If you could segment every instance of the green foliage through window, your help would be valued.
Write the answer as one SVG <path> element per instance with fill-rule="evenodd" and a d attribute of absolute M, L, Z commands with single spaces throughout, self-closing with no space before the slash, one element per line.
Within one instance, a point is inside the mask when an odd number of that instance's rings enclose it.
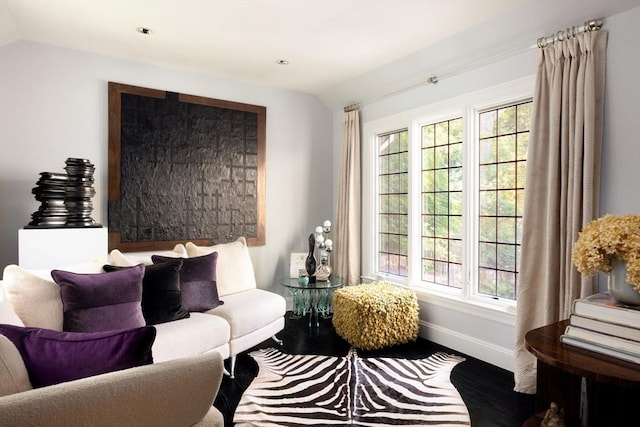
<path fill-rule="evenodd" d="M 408 130 L 402 130 L 378 136 L 379 160 L 379 230 L 378 234 L 379 238 L 379 270 L 382 272 L 406 277 L 408 273 L 408 185 L 409 161 Z"/>
<path fill-rule="evenodd" d="M 462 224 L 463 202 L 462 194 L 463 184 L 462 169 L 463 165 L 462 150 L 462 117 L 423 126 L 421 134 L 422 160 L 422 199 L 427 201 L 422 210 L 422 280 L 446 286 L 462 288 L 464 277 L 462 267 L 463 252 L 462 237 Z"/>
<path fill-rule="evenodd" d="M 521 223 L 524 204 L 524 189 L 527 149 L 529 138 L 531 102 L 526 102 L 479 113 L 479 183 L 478 244 L 478 292 L 490 296 L 516 300 L 516 295 L 521 236 Z"/>
<path fill-rule="evenodd" d="M 377 135 L 378 161 L 378 272 L 409 278 L 409 266 L 421 267 L 417 275 L 423 282 L 456 289 L 464 288 L 469 277 L 475 278 L 474 293 L 496 298 L 515 300 L 519 267 L 527 151 L 529 142 L 530 118 L 532 102 L 526 101 L 481 111 L 473 118 L 458 117 L 421 125 L 416 141 L 409 141 L 409 132 L 405 129 Z M 409 236 L 410 204 L 411 197 L 417 197 L 415 212 L 420 214 L 416 236 Z M 419 252 L 413 264 L 409 262 L 409 244 L 415 237 L 421 240 L 414 245 Z M 410 152 L 418 156 L 419 171 L 410 170 Z M 410 194 L 409 176 L 418 180 L 416 188 L 420 196 Z M 477 128 L 468 133 L 464 128 L 464 122 L 476 124 Z M 466 141 L 466 135 L 475 135 L 475 141 Z M 466 259 L 465 255 L 475 254 L 474 259 Z"/>

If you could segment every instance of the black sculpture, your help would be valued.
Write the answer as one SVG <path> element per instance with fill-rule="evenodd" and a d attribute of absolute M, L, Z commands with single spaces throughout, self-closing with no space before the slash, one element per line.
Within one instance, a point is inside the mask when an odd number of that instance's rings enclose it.
<path fill-rule="evenodd" d="M 36 198 L 41 204 L 38 210 L 32 214 L 32 220 L 25 228 L 88 227 L 102 227 L 91 218 L 92 206 L 91 198 L 96 194 L 93 186 L 94 180 L 93 176 L 95 169 L 94 165 L 87 159 L 67 158 L 65 167 L 66 173 L 46 172 L 41 172 L 40 177 L 32 191 Z"/>
<path fill-rule="evenodd" d="M 66 173 L 45 172 L 41 172 L 40 177 L 32 191 L 35 196 L 35 199 L 41 203 L 39 209 L 31 215 L 32 220 L 27 227 L 60 227 L 65 225 L 68 213 L 65 204 L 65 194 L 68 177 Z"/>
<path fill-rule="evenodd" d="M 316 268 L 316 260 L 314 255 L 315 245 L 315 238 L 313 233 L 309 235 L 308 243 L 309 241 L 309 253 L 305 261 L 305 267 L 308 274 L 310 283 L 315 283 L 316 278 L 315 274 Z"/>
<path fill-rule="evenodd" d="M 91 199 L 95 194 L 95 190 L 93 187 L 94 180 L 93 176 L 95 169 L 94 165 L 87 159 L 67 158 L 65 170 L 67 171 L 68 179 L 65 194 L 65 206 L 68 212 L 67 220 L 64 226 L 71 227 L 81 227 L 96 226 L 95 220 L 91 218 L 91 214 L 93 207 Z"/>

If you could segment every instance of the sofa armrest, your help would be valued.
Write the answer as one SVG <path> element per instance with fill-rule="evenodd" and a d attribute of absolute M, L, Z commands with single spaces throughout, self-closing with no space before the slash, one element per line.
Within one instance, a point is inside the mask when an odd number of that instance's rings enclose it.
<path fill-rule="evenodd" d="M 199 422 L 208 414 L 207 418 L 211 419 L 210 411 L 221 382 L 223 373 L 223 358 L 215 351 L 206 354 L 128 369 L 18 393 L 0 398 L 0 425 L 5 426 L 132 426 L 190 426 Z"/>

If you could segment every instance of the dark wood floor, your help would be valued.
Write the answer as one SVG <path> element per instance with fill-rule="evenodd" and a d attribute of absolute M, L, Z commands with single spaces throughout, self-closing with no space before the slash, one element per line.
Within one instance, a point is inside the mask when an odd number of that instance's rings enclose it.
<path fill-rule="evenodd" d="M 512 373 L 461 353 L 420 338 L 416 342 L 376 351 L 358 351 L 362 357 L 376 356 L 387 357 L 424 358 L 435 352 L 441 351 L 462 356 L 467 359 L 455 367 L 451 375 L 451 380 L 460 393 L 468 408 L 473 427 L 511 427 L 522 426 L 525 420 L 534 414 L 534 396 L 513 392 L 514 385 Z M 286 328 L 277 335 L 284 341 L 281 351 L 292 354 L 318 354 L 340 356 L 346 355 L 350 345 L 336 334 L 329 318 L 321 320 L 320 329 L 309 330 L 307 319 L 290 320 L 287 315 Z M 225 376 L 214 404 L 222 413 L 225 419 L 225 426 L 232 426 L 233 414 L 242 394 L 257 374 L 257 365 L 246 352 L 238 355 L 236 369 L 236 378 L 232 380 Z M 269 340 L 254 348 L 278 347 L 273 340 Z"/>

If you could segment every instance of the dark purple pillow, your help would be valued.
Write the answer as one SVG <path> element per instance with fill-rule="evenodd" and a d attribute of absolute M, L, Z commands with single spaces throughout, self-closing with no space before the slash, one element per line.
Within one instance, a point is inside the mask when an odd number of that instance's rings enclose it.
<path fill-rule="evenodd" d="M 182 258 L 183 261 L 180 273 L 180 285 L 182 297 L 182 305 L 186 310 L 194 312 L 200 312 L 210 310 L 224 303 L 219 300 L 216 279 L 216 266 L 218 253 L 214 252 L 207 255 L 190 258 Z M 157 255 L 152 255 L 152 260 L 154 264 L 165 262 L 174 258 Z"/>
<path fill-rule="evenodd" d="M 13 326 L 15 325 L 0 325 L 0 334 L 4 335 L 16 346 L 26 366 L 30 381 L 34 388 L 46 386 L 91 376 L 153 363 L 152 347 L 156 334 L 155 328 L 151 326 L 126 330 L 90 333 L 59 332 L 47 329 Z"/>
<path fill-rule="evenodd" d="M 182 303 L 180 284 L 180 272 L 182 264 L 182 259 L 176 259 L 152 265 L 145 265 L 141 305 L 143 315 L 148 326 L 186 318 L 190 316 L 189 312 L 183 308 Z M 116 271 L 133 267 L 120 267 L 109 265 L 104 265 L 103 268 L 106 272 Z"/>
<path fill-rule="evenodd" d="M 95 274 L 78 274 L 54 269 L 51 274 L 55 282 L 60 286 L 63 305 L 63 330 L 71 332 L 96 332 L 123 329 L 129 329 L 146 325 L 141 309 L 142 283 L 144 271 L 144 265 L 140 264 L 134 267 L 119 271 Z"/>

